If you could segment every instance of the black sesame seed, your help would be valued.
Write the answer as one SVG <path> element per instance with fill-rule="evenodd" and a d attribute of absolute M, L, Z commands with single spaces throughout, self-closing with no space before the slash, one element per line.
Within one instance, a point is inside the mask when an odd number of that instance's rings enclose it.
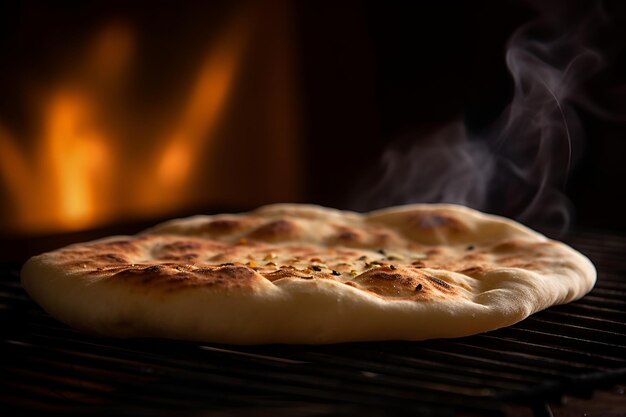
<path fill-rule="evenodd" d="M 363 261 L 367 259 L 367 256 L 363 255 L 364 256 L 361 256 L 357 259 Z"/>
<path fill-rule="evenodd" d="M 341 273 L 335 270 L 332 270 L 331 274 L 337 276 L 341 275 Z"/>
<path fill-rule="evenodd" d="M 466 249 L 469 251 L 471 251 L 475 249 L 475 245 L 468 245 Z"/>
<path fill-rule="evenodd" d="M 160 265 L 153 265 L 143 269 L 146 272 L 150 273 L 154 273 L 159 272 L 162 268 L 162 266 Z"/>
<path fill-rule="evenodd" d="M 322 268 L 316 265 L 315 265 L 311 267 L 313 268 L 312 269 L 315 271 L 322 271 Z"/>
<path fill-rule="evenodd" d="M 421 291 L 423 287 L 421 283 L 419 284 L 417 284 L 416 288 L 415 286 L 415 291 Z"/>
<path fill-rule="evenodd" d="M 388 260 L 396 260 L 400 259 L 396 256 L 390 255 L 392 256 L 388 256 L 387 259 Z"/>
<path fill-rule="evenodd" d="M 386 255 L 386 254 L 385 250 L 381 248 L 381 250 L 380 248 L 377 252 L 381 254 L 382 255 Z"/>
<path fill-rule="evenodd" d="M 389 268 L 392 270 L 396 270 L 397 268 L 393 265 L 389 265 Z"/>

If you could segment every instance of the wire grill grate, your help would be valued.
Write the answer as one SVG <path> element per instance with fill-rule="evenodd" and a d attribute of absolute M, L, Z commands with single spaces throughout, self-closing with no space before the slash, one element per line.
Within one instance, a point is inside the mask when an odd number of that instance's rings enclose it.
<path fill-rule="evenodd" d="M 336 415 L 415 415 L 438 416 L 453 415 L 458 411 L 472 415 L 503 415 L 510 405 L 529 405 L 537 412 L 539 405 L 565 394 L 587 394 L 597 388 L 625 380 L 626 371 L 626 238 L 580 233 L 569 236 L 569 242 L 592 259 L 599 270 L 598 284 L 591 294 L 576 303 L 547 309 L 514 326 L 485 334 L 460 339 L 413 342 L 354 343 L 324 346 L 232 346 L 153 339 L 117 340 L 88 336 L 67 327 L 46 315 L 21 289 L 16 265 L 0 266 L 0 321 L 3 327 L 0 404 L 21 414 L 76 415 L 81 414 L 154 415 L 181 414 L 303 416 Z"/>

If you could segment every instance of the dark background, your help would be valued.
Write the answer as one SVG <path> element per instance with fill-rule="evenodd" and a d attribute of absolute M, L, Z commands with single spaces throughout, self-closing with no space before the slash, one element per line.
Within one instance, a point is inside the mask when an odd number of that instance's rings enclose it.
<path fill-rule="evenodd" d="M 457 117 L 462 117 L 470 128 L 479 130 L 495 119 L 511 99 L 512 81 L 504 62 L 507 41 L 517 28 L 545 12 L 581 17 L 595 5 L 591 2 L 545 2 L 539 8 L 524 2 L 502 1 L 481 1 L 465 2 L 441 1 L 432 3 L 386 2 L 344 3 L 340 6 L 301 5 L 299 16 L 302 21 L 302 47 L 304 66 L 304 84 L 307 92 L 309 153 L 315 156 L 310 164 L 308 187 L 310 200 L 326 204 L 349 203 L 345 193 L 378 162 L 380 152 L 400 137 L 409 136 L 418 143 L 421 136 Z M 604 2 L 602 8 L 606 14 L 608 24 L 593 31 L 590 43 L 605 57 L 605 67 L 581 88 L 589 99 L 607 112 L 602 115 L 578 108 L 583 127 L 581 157 L 572 170 L 564 191 L 574 205 L 573 226 L 626 231 L 626 206 L 621 183 L 626 177 L 626 148 L 623 97 L 626 35 L 624 29 L 624 4 L 619 2 Z M 325 148 L 324 159 L 329 165 L 315 163 Z"/>
<path fill-rule="evenodd" d="M 517 28 L 542 13 L 542 9 L 524 2 L 485 0 L 481 1 L 395 2 L 344 1 L 340 2 L 267 2 L 267 8 L 289 6 L 294 22 L 294 45 L 302 120 L 303 160 L 302 201 L 349 209 L 358 183 L 375 169 L 384 150 L 400 138 L 409 136 L 419 143 L 420 137 L 459 117 L 477 131 L 487 126 L 504 110 L 512 95 L 512 82 L 504 62 L 507 41 Z M 219 2 L 131 2 L 9 2 L 0 5 L 0 42 L 3 64 L 0 68 L 1 116 L 11 126 L 23 126 L 27 123 L 20 106 L 20 85 L 30 77 L 46 78 L 46 64 L 71 54 L 72 48 L 95 25 L 111 17 L 124 16 L 153 41 L 142 57 L 152 63 L 173 59 L 189 59 L 176 48 L 180 42 L 191 43 L 230 6 Z M 574 226 L 626 232 L 626 204 L 623 198 L 622 180 L 626 179 L 624 106 L 619 94 L 624 94 L 626 31 L 623 24 L 624 6 L 621 1 L 602 3 L 608 24 L 597 31 L 592 40 L 607 59 L 605 68 L 588 81 L 585 91 L 603 111 L 603 115 L 580 108 L 584 140 L 580 159 L 570 174 L 565 190 L 575 209 Z M 153 88 L 168 65 L 159 65 L 156 75 L 145 77 L 142 85 L 135 87 L 138 102 L 154 101 Z M 559 13 L 585 13 L 591 2 L 553 2 L 547 9 Z M 215 207 L 202 207 L 207 212 Z"/>

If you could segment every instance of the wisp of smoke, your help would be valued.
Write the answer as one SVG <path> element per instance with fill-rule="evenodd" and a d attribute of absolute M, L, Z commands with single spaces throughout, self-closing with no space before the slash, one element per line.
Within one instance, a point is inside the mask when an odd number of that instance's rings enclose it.
<path fill-rule="evenodd" d="M 566 230 L 569 224 L 572 208 L 563 192 L 569 173 L 581 146 L 581 130 L 575 108 L 584 98 L 582 87 L 586 79 L 601 69 L 602 61 L 600 54 L 584 45 L 584 38 L 593 26 L 593 16 L 588 16 L 573 27 L 560 27 L 558 36 L 541 36 L 560 26 L 546 19 L 534 21 L 518 29 L 509 41 L 506 56 L 506 63 L 512 77 L 514 87 L 512 101 L 488 130 L 479 136 L 472 136 L 461 121 L 455 121 L 409 147 L 398 144 L 386 150 L 382 157 L 381 170 L 374 185 L 370 182 L 352 203 L 353 209 L 364 210 L 408 203 L 454 203 L 508 216 L 527 223 L 557 225 Z"/>

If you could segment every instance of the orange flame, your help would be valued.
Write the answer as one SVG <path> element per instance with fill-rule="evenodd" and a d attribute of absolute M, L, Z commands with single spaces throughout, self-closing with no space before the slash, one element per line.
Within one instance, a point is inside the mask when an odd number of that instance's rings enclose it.
<path fill-rule="evenodd" d="M 102 205 L 97 193 L 99 189 L 106 188 L 110 185 L 106 181 L 107 169 L 110 165 L 110 153 L 105 140 L 97 127 L 92 126 L 89 122 L 90 103 L 78 95 L 62 92 L 51 100 L 46 119 L 45 134 L 40 156 L 48 181 L 58 200 L 53 206 L 53 221 L 66 228 L 81 228 L 93 222 L 97 218 Z"/>
<path fill-rule="evenodd" d="M 50 102 L 45 117 L 45 126 L 40 146 L 34 154 L 21 151 L 6 131 L 0 137 L 0 162 L 4 170 L 3 177 L 18 207 L 16 221 L 28 229 L 46 229 L 51 223 L 68 230 L 80 228 L 92 222 L 97 214 L 98 201 L 94 185 L 102 185 L 109 157 L 103 138 L 86 123 L 89 106 L 79 97 L 66 92 L 59 92 Z"/>
<path fill-rule="evenodd" d="M 3 228 L 27 231 L 49 231 L 78 229 L 108 221 L 114 216 L 111 206 L 114 196 L 122 209 L 157 215 L 181 203 L 188 180 L 198 165 L 198 155 L 206 151 L 207 139 L 211 138 L 229 96 L 246 41 L 247 27 L 241 19 L 230 25 L 210 51 L 189 93 L 181 114 L 167 134 L 157 142 L 157 146 L 140 155 L 145 161 L 152 162 L 149 169 L 141 171 L 125 153 L 129 150 L 104 121 L 116 103 L 110 92 L 120 87 L 129 65 L 134 42 L 132 34 L 124 25 L 114 24 L 105 28 L 93 42 L 90 51 L 70 81 L 59 81 L 45 99 L 39 118 L 41 127 L 35 148 L 23 149 L 10 131 L 0 125 L 0 183 L 11 197 L 10 212 L 15 215 Z M 140 178 L 140 181 L 128 181 L 128 177 Z"/>
<path fill-rule="evenodd" d="M 230 32 L 221 38 L 222 42 L 215 47 L 206 58 L 187 100 L 187 104 L 178 122 L 173 131 L 165 140 L 162 150 L 157 154 L 156 173 L 155 177 L 167 192 L 176 192 L 169 197 L 176 197 L 184 193 L 184 183 L 191 173 L 196 158 L 207 144 L 205 139 L 210 136 L 220 118 L 221 112 L 224 108 L 235 77 L 237 67 L 240 60 L 243 47 L 243 27 L 234 25 Z"/>

